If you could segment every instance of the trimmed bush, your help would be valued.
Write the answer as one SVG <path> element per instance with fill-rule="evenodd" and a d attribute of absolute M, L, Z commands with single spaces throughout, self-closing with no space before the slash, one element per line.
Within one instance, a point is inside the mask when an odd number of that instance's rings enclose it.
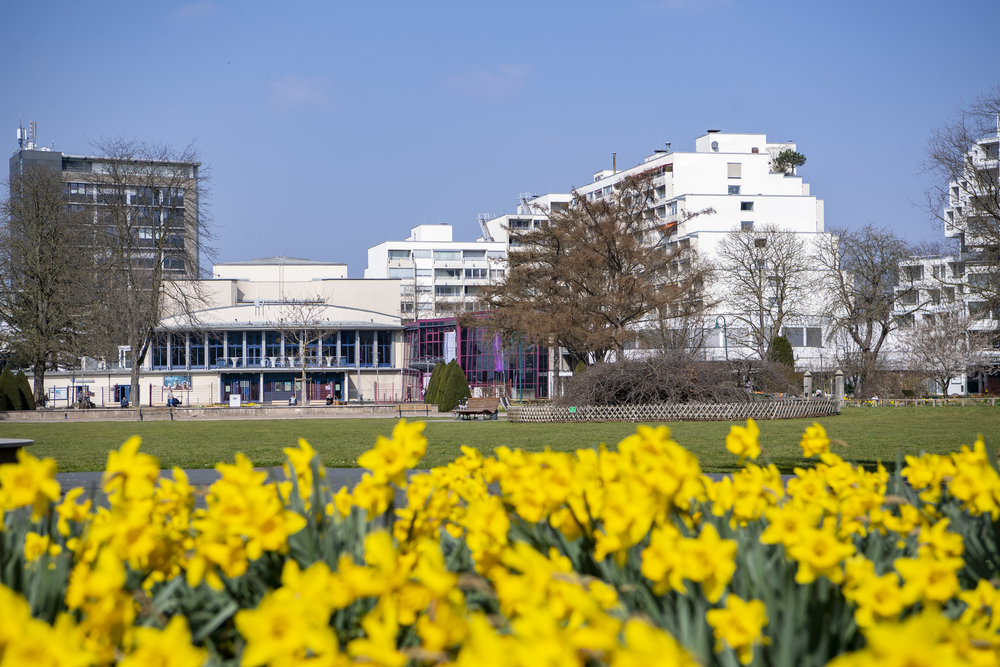
<path fill-rule="evenodd" d="M 22 409 L 22 404 L 19 391 L 18 391 L 14 376 L 10 371 L 9 367 L 5 367 L 0 374 L 0 409 L 10 411 Z"/>
<path fill-rule="evenodd" d="M 770 352 L 769 355 L 771 360 L 777 363 L 790 367 L 794 367 L 794 356 L 792 346 L 786 337 L 782 336 L 777 336 L 772 339 Z"/>
<path fill-rule="evenodd" d="M 15 378 L 15 383 L 20 395 L 22 409 L 27 410 L 35 410 L 36 407 L 31 387 L 23 370 L 19 370 Z"/>
<path fill-rule="evenodd" d="M 586 364 L 582 360 L 579 361 L 574 369 L 573 375 L 576 376 L 586 372 L 587 368 Z"/>
<path fill-rule="evenodd" d="M 458 406 L 462 399 L 471 397 L 471 392 L 464 372 L 458 364 L 456 360 L 452 360 L 447 366 L 438 395 L 438 406 L 439 412 L 451 411 Z"/>
<path fill-rule="evenodd" d="M 442 375 L 446 367 L 445 363 L 438 363 L 433 369 L 429 383 L 425 393 L 425 404 L 437 404 L 437 395 L 441 382 Z"/>

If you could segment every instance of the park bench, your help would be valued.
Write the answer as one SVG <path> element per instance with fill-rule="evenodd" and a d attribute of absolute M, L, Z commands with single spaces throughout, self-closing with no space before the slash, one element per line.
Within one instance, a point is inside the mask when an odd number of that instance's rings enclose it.
<path fill-rule="evenodd" d="M 456 408 L 452 411 L 455 419 L 475 419 L 478 415 L 484 419 L 498 420 L 499 398 L 491 397 L 493 398 L 470 398 L 465 405 Z"/>
<path fill-rule="evenodd" d="M 429 417 L 430 413 L 431 405 L 420 403 L 411 403 L 407 404 L 397 404 L 398 413 L 400 418 L 407 416 L 421 416 Z"/>
<path fill-rule="evenodd" d="M 32 445 L 34 442 L 33 440 L 0 438 L 0 464 L 7 463 L 16 463 L 16 452 L 24 447 Z"/>

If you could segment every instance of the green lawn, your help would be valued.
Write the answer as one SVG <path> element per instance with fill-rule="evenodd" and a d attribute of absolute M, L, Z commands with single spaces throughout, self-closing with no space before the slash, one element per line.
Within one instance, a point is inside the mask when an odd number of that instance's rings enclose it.
<path fill-rule="evenodd" d="M 162 467 L 209 468 L 219 461 L 231 461 L 236 451 L 246 453 L 256 465 L 269 466 L 283 462 L 282 447 L 294 446 L 299 437 L 307 439 L 320 453 L 327 467 L 353 467 L 359 454 L 372 446 L 377 435 L 389 435 L 396 420 L 385 419 L 296 420 L 175 422 L 171 421 L 20 424 L 0 422 L 0 438 L 32 438 L 36 444 L 29 449 L 34 455 L 54 457 L 62 472 L 103 470 L 108 452 L 136 433 L 144 438 L 143 451 L 159 457 Z M 947 452 L 974 441 L 981 432 L 991 445 L 1000 440 L 1000 407 L 955 407 L 885 408 L 847 408 L 842 415 L 817 420 L 826 427 L 829 437 L 845 441 L 850 448 L 835 450 L 847 459 L 870 466 L 881 458 L 891 469 L 898 449 L 906 453 Z M 636 425 L 621 423 L 587 424 L 511 424 L 504 422 L 459 422 L 430 420 L 425 431 L 430 443 L 422 466 L 440 465 L 460 455 L 460 445 L 472 445 L 487 454 L 502 445 L 537 451 L 547 446 L 560 452 L 596 446 L 603 441 L 611 446 L 634 431 Z M 730 471 L 736 466 L 736 457 L 726 451 L 723 443 L 730 423 L 720 422 L 669 423 L 676 440 L 696 454 L 707 472 Z M 773 462 L 786 472 L 803 463 L 798 441 L 811 420 L 760 421 L 761 443 Z"/>

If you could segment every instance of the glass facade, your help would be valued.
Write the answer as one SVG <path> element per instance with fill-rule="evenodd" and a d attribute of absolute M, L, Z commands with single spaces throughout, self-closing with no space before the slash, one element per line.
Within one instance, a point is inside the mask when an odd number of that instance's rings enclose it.
<path fill-rule="evenodd" d="M 404 371 L 421 391 L 435 365 L 454 356 L 465 373 L 470 386 L 474 391 L 478 388 L 486 395 L 503 395 L 515 400 L 549 398 L 548 374 L 549 370 L 549 349 L 543 346 L 533 345 L 516 336 L 505 338 L 498 333 L 479 327 L 459 327 L 454 317 L 416 322 L 406 326 L 406 335 Z"/>

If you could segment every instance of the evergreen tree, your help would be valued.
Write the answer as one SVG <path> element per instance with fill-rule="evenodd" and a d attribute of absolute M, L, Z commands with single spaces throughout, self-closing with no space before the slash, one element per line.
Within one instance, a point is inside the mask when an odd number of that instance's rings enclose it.
<path fill-rule="evenodd" d="M 425 394 L 425 404 L 437 404 L 437 394 L 440 386 L 442 374 L 446 367 L 444 363 L 439 362 L 433 369 Z"/>
<path fill-rule="evenodd" d="M 20 396 L 15 381 L 14 377 L 9 368 L 6 366 L 0 374 L 0 400 L 3 404 L 0 407 L 4 410 L 22 410 Z"/>
<path fill-rule="evenodd" d="M 772 361 L 785 365 L 794 368 L 794 356 L 791 344 L 785 336 L 775 336 L 772 340 L 771 344 L 770 357 Z"/>
<path fill-rule="evenodd" d="M 438 406 L 439 412 L 446 412 L 455 409 L 463 399 L 471 397 L 471 392 L 463 369 L 458 365 L 457 360 L 453 360 L 448 364 L 442 379 L 441 386 L 438 395 Z"/>
<path fill-rule="evenodd" d="M 574 376 L 579 375 L 583 373 L 587 370 L 587 367 L 583 360 L 579 360 L 573 372 Z"/>
<path fill-rule="evenodd" d="M 27 410 L 35 410 L 36 407 L 32 391 L 24 371 L 20 369 L 15 377 L 15 383 L 20 395 L 22 409 Z"/>

